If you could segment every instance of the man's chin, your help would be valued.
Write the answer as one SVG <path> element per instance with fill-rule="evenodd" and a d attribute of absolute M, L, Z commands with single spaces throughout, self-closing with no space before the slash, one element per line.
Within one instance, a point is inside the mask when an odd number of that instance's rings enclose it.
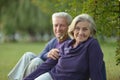
<path fill-rule="evenodd" d="M 65 38 L 63 37 L 65 36 L 59 36 L 56 38 L 61 39 Z"/>
<path fill-rule="evenodd" d="M 59 38 L 63 35 L 56 35 L 57 38 Z"/>
<path fill-rule="evenodd" d="M 66 36 L 66 34 L 62 34 L 60 35 L 56 35 L 57 38 L 61 40 L 62 39 Z"/>

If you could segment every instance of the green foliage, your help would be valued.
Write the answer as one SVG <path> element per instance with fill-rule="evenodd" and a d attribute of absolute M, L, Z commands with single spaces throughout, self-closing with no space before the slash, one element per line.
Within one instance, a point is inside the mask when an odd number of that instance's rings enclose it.
<path fill-rule="evenodd" d="M 52 0 L 50 1 L 46 0 L 40 1 L 42 0 L 33 0 L 33 1 L 42 11 L 46 13 L 51 14 L 55 12 L 62 11 L 68 12 L 70 14 L 74 17 L 82 13 L 87 13 L 91 15 L 95 19 L 97 26 L 97 30 L 98 30 L 97 34 L 103 36 L 108 36 L 108 37 L 112 36 L 116 36 L 117 33 L 118 21 L 119 12 L 116 11 L 119 11 L 118 1 L 114 0 L 111 1 L 107 0 Z"/>
<path fill-rule="evenodd" d="M 19 31 L 29 33 L 30 35 L 34 35 L 39 32 L 41 33 L 45 31 L 44 30 L 47 28 L 49 29 L 48 31 L 49 33 L 51 29 L 52 30 L 49 26 L 50 26 L 49 23 L 50 25 L 49 17 L 36 6 L 30 1 L 32 0 L 21 0 L 13 1 L 13 0 L 10 2 L 9 1 L 3 4 L 9 3 L 12 3 L 6 6 L 8 7 L 4 8 L 5 4 L 3 7 L 1 4 L 1 16 L 0 14 L 1 19 L 0 24 L 4 25 L 3 26 L 2 32 L 3 31 L 7 34 L 12 34 L 19 30 Z"/>
<path fill-rule="evenodd" d="M 83 2 L 79 0 L 58 0 L 58 2 L 59 4 L 54 5 L 57 7 L 56 11 L 59 10 L 57 11 L 62 11 L 67 12 L 73 16 L 74 17 L 78 14 L 80 14 L 82 9 L 81 3 Z"/>
<path fill-rule="evenodd" d="M 120 38 L 118 41 L 118 46 L 116 50 L 116 59 L 117 65 L 120 64 Z"/>
<path fill-rule="evenodd" d="M 96 0 L 88 0 L 88 2 L 84 2 L 83 6 L 84 4 L 83 11 L 81 12 L 86 13 L 87 13 L 93 16 L 95 20 L 97 25 L 98 35 L 108 36 L 111 37 L 109 36 L 114 36 L 116 35 L 118 24 L 117 26 L 118 20 L 117 22 L 118 14 L 120 13 L 115 13 L 114 10 L 117 10 L 118 12 L 118 7 L 115 7 L 117 8 L 114 7 L 118 5 L 117 1 L 115 4 L 115 0 L 111 1 L 107 0 L 98 0 L 100 1 Z"/>
<path fill-rule="evenodd" d="M 11 2 L 8 0 L 6 2 L 6 4 L 4 0 L 1 0 L 1 6 L 3 6 L 7 5 L 8 7 L 6 8 L 2 7 L 1 17 L 4 16 L 6 16 L 3 18 L 6 18 L 3 23 L 7 24 L 10 20 L 13 20 L 14 23 L 10 23 L 13 24 L 10 26 L 15 26 L 17 30 L 18 29 L 19 29 L 23 31 L 30 30 L 29 32 L 32 30 L 34 33 L 38 31 L 43 32 L 44 32 L 44 28 L 46 31 L 46 27 L 48 31 L 51 30 L 53 30 L 49 27 L 50 25 L 51 17 L 52 13 L 60 11 L 64 11 L 69 13 L 74 17 L 82 13 L 87 13 L 94 17 L 95 20 L 97 25 L 98 35 L 107 36 L 115 36 L 117 31 L 118 23 L 117 19 L 119 15 L 119 12 L 116 11 L 119 11 L 118 1 L 114 0 L 111 1 L 107 0 L 20 0 L 16 1 L 12 0 L 11 3 L 12 4 L 6 5 Z"/>

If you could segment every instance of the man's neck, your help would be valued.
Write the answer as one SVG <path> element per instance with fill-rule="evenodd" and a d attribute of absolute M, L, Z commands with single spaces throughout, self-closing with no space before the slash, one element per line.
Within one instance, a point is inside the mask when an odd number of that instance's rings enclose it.
<path fill-rule="evenodd" d="M 65 41 L 68 37 L 68 35 L 66 35 L 60 39 L 58 39 L 58 42 L 61 43 Z"/>

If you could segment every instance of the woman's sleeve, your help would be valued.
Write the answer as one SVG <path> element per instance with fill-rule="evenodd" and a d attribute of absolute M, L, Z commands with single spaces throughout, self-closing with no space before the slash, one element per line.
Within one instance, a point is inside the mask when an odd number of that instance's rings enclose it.
<path fill-rule="evenodd" d="M 48 72 L 57 64 L 57 60 L 55 60 L 48 58 L 44 63 L 39 66 L 38 67 L 36 70 L 29 75 L 22 80 L 33 80 L 42 74 L 46 72 Z"/>
<path fill-rule="evenodd" d="M 99 44 L 96 39 L 95 41 L 94 39 L 94 42 L 93 40 L 89 46 L 88 50 L 89 56 L 89 71 L 91 80 L 103 80 L 102 72 L 103 60 L 103 54 Z"/>

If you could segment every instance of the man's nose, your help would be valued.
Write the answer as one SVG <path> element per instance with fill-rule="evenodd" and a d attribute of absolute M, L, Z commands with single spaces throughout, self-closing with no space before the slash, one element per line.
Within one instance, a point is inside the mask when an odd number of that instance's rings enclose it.
<path fill-rule="evenodd" d="M 58 31 L 60 31 L 61 27 L 62 26 L 58 25 L 57 30 Z"/>

